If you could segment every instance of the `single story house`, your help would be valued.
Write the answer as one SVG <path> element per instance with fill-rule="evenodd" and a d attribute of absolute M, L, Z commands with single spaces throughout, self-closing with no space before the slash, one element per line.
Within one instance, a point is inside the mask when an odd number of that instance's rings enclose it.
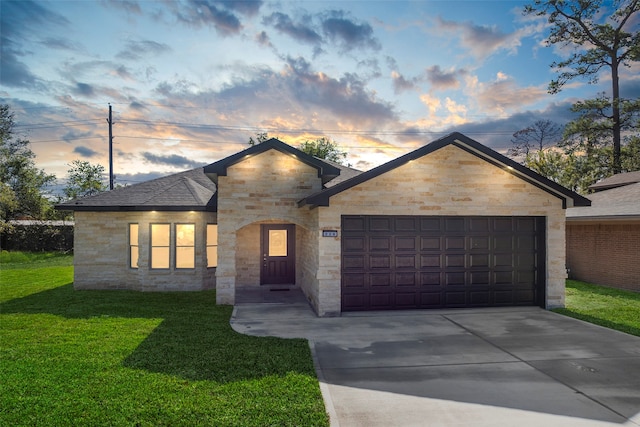
<path fill-rule="evenodd" d="M 339 315 L 341 311 L 534 305 L 550 308 L 564 305 L 565 257 L 565 208 L 589 205 L 589 200 L 549 180 L 460 133 L 453 133 L 369 171 L 361 172 L 310 156 L 274 138 L 206 166 L 63 204 L 57 208 L 75 211 L 75 288 L 80 289 L 129 289 L 150 291 L 215 289 L 218 304 L 234 304 L 236 288 L 292 285 L 301 288 L 319 316 Z"/>
<path fill-rule="evenodd" d="M 596 192 L 588 196 L 593 204 L 589 207 L 574 207 L 567 210 L 566 232 L 567 236 L 567 265 L 570 271 L 570 278 L 628 290 L 640 291 L 640 171 L 613 175 L 589 187 Z"/>

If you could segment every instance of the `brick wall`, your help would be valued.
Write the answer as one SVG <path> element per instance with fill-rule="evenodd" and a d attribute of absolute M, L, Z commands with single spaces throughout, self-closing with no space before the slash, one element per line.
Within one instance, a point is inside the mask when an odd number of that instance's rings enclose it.
<path fill-rule="evenodd" d="M 604 221 L 600 223 L 592 223 L 568 222 L 566 228 L 567 242 L 566 246 L 567 258 L 567 265 L 570 270 L 570 277 L 574 279 L 617 288 L 640 291 L 640 222 L 620 223 Z"/>
<path fill-rule="evenodd" d="M 210 289 L 215 287 L 215 269 L 206 269 L 206 254 L 205 245 L 206 223 L 216 223 L 216 213 L 200 212 L 89 212 L 79 211 L 75 213 L 74 254 L 74 288 L 79 289 L 125 289 L 147 291 L 181 291 Z M 150 227 L 152 223 L 172 224 L 172 234 L 174 224 L 179 223 L 183 224 L 190 223 L 195 224 L 195 269 L 150 270 L 149 265 L 150 241 Z M 131 222 L 139 225 L 139 248 L 138 269 L 130 268 L 129 259 L 129 238 L 128 229 Z M 175 249 L 172 244 L 170 258 L 173 259 Z"/>
<path fill-rule="evenodd" d="M 341 230 L 341 215 L 496 215 L 546 216 L 547 220 L 547 235 L 546 260 L 547 268 L 546 283 L 547 307 L 564 306 L 565 254 L 565 242 L 564 213 L 561 200 L 538 188 L 454 146 L 448 146 L 336 195 L 331 198 L 329 207 L 319 207 L 318 228 Z M 318 283 L 319 303 L 317 310 L 320 315 L 331 315 L 340 311 L 340 280 L 341 266 L 340 255 L 341 247 L 339 238 L 321 238 L 319 242 L 319 254 Z"/>

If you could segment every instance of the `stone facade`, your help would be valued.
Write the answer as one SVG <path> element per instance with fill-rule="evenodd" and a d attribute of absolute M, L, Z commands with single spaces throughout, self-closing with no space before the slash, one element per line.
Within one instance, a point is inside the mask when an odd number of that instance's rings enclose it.
<path fill-rule="evenodd" d="M 218 176 L 218 215 L 220 240 L 219 251 L 219 266 L 216 273 L 217 303 L 222 304 L 234 304 L 236 286 L 249 286 L 259 284 L 260 266 L 259 250 L 260 238 L 260 224 L 269 223 L 296 224 L 297 241 L 315 227 L 311 222 L 312 214 L 307 210 L 297 208 L 297 202 L 309 194 L 321 190 L 322 186 L 317 169 L 300 161 L 293 156 L 274 150 L 268 150 L 228 167 L 227 176 Z M 301 246 L 298 251 L 296 261 L 300 264 L 305 255 L 305 247 Z M 296 269 L 297 274 L 309 275 L 308 270 L 302 266 Z M 258 258 L 251 258 L 251 254 L 257 254 Z"/>
<path fill-rule="evenodd" d="M 323 176 L 334 177 L 336 172 L 324 176 L 319 171 L 323 168 L 312 160 L 298 158 L 293 151 L 283 152 L 281 147 L 250 151 L 249 155 L 235 156 L 215 172 L 206 172 L 216 185 L 216 212 L 201 211 L 191 212 L 184 211 L 76 212 L 75 287 L 82 289 L 130 289 L 147 291 L 216 289 L 217 304 L 234 304 L 236 288 L 260 286 L 261 263 L 261 224 L 295 224 L 296 284 L 302 289 L 319 316 L 339 315 L 341 308 L 341 221 L 343 215 L 492 216 L 538 216 L 546 219 L 545 241 L 546 307 L 564 306 L 565 254 L 565 213 L 561 199 L 499 167 L 455 145 L 449 144 L 332 195 L 327 206 L 298 206 L 298 202 L 323 190 Z M 150 226 L 155 223 L 170 224 L 174 234 L 176 224 L 196 224 L 196 260 L 194 269 L 150 269 Z M 218 268 L 206 268 L 206 224 L 218 224 Z M 139 268 L 130 268 L 128 230 L 131 222 L 139 225 Z M 338 237 L 322 237 L 322 230 L 338 230 Z M 171 260 L 176 248 L 171 245 Z"/>
<path fill-rule="evenodd" d="M 604 220 L 596 222 L 580 221 L 567 223 L 567 265 L 569 269 L 571 278 L 592 283 L 629 290 L 640 291 L 640 220 L 630 221 L 609 221 Z"/>
<path fill-rule="evenodd" d="M 319 228 L 341 230 L 341 215 L 422 215 L 545 216 L 547 221 L 546 236 L 547 308 L 564 306 L 565 254 L 564 212 L 560 199 L 465 151 L 454 146 L 447 146 L 443 148 L 333 196 L 328 207 L 319 207 Z M 341 293 L 341 246 L 339 238 L 322 238 L 319 243 L 318 298 L 319 302 L 317 309 L 319 315 L 332 315 L 340 312 Z"/>
<path fill-rule="evenodd" d="M 79 211 L 75 213 L 74 248 L 74 288 L 79 289 L 125 289 L 145 291 L 193 291 L 215 288 L 215 268 L 207 268 L 206 249 L 206 224 L 216 224 L 216 214 L 209 212 L 89 212 Z M 150 268 L 150 232 L 151 224 L 171 224 L 172 242 L 176 224 L 195 224 L 195 269 L 174 269 L 175 243 L 170 246 L 171 269 L 154 270 Z M 139 255 L 136 268 L 130 268 L 129 243 L 129 224 L 138 224 L 139 232 L 138 239 Z"/>

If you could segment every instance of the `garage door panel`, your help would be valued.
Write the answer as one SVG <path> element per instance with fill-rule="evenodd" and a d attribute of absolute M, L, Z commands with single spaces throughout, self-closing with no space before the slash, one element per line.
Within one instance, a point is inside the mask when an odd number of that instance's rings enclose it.
<path fill-rule="evenodd" d="M 480 285 L 490 285 L 490 271 L 474 271 L 470 272 L 469 277 L 469 286 Z"/>
<path fill-rule="evenodd" d="M 383 293 L 376 292 L 370 294 L 369 302 L 372 309 L 385 309 L 392 305 L 393 299 L 393 294 L 389 292 Z"/>
<path fill-rule="evenodd" d="M 458 250 L 464 250 L 465 248 L 465 237 L 463 236 L 448 236 L 446 237 L 445 238 L 445 248 L 447 251 Z"/>
<path fill-rule="evenodd" d="M 464 270 L 459 272 L 446 272 L 445 275 L 445 285 L 448 286 L 464 286 L 465 284 L 465 274 Z"/>
<path fill-rule="evenodd" d="M 369 240 L 369 247 L 371 251 L 390 251 L 392 246 L 391 237 L 387 236 L 383 236 L 381 237 L 371 237 Z"/>
<path fill-rule="evenodd" d="M 394 226 L 395 231 L 400 232 L 409 232 L 416 233 L 419 229 L 418 222 L 420 218 L 412 217 L 396 217 L 394 223 L 395 221 L 395 228 Z"/>
<path fill-rule="evenodd" d="M 498 306 L 539 304 L 544 298 L 544 218 L 534 217 L 451 217 L 373 216 L 343 217 L 342 230 L 343 252 L 342 257 L 343 311 L 356 310 Z"/>
<path fill-rule="evenodd" d="M 392 217 L 371 217 L 369 223 L 369 231 L 386 232 L 392 232 Z"/>
<path fill-rule="evenodd" d="M 442 228 L 442 221 L 443 221 L 442 217 L 420 217 L 419 221 L 420 223 L 420 232 L 432 232 L 439 233 Z"/>
<path fill-rule="evenodd" d="M 343 230 L 348 230 L 352 232 L 358 232 L 356 231 L 364 232 L 366 228 L 365 227 L 365 217 L 343 217 L 342 226 Z"/>
<path fill-rule="evenodd" d="M 457 268 L 455 267 L 464 268 L 465 266 L 465 255 L 463 254 L 445 254 L 445 266 L 448 268 Z"/>
<path fill-rule="evenodd" d="M 372 273 L 368 275 L 369 282 L 368 282 L 371 288 L 378 287 L 391 287 L 391 273 Z"/>
<path fill-rule="evenodd" d="M 374 269 L 389 269 L 391 266 L 391 254 L 379 254 L 381 255 L 375 254 L 377 255 L 369 255 L 369 268 Z"/>
<path fill-rule="evenodd" d="M 342 275 L 342 288 L 356 288 L 365 289 L 365 283 L 366 273 L 346 273 Z"/>
<path fill-rule="evenodd" d="M 418 285 L 417 278 L 417 273 L 413 272 L 407 273 L 396 273 L 395 278 L 395 283 L 397 287 L 415 287 Z"/>
<path fill-rule="evenodd" d="M 440 251 L 442 247 L 441 239 L 440 237 L 420 236 L 420 251 Z"/>
<path fill-rule="evenodd" d="M 365 259 L 364 255 L 347 255 L 343 257 L 343 267 L 345 270 L 360 269 L 365 269 Z"/>
<path fill-rule="evenodd" d="M 410 255 L 409 254 L 405 255 L 395 255 L 395 268 L 400 269 L 409 269 L 416 270 L 417 261 L 416 263 L 417 254 Z"/>
<path fill-rule="evenodd" d="M 421 286 L 438 286 L 442 283 L 441 278 L 441 272 L 426 272 L 422 271 L 420 274 L 420 282 Z"/>
<path fill-rule="evenodd" d="M 422 254 L 420 257 L 421 262 L 420 265 L 422 269 L 427 268 L 438 268 L 442 265 L 441 261 L 441 257 L 442 258 L 440 254 L 428 255 Z"/>
<path fill-rule="evenodd" d="M 416 243 L 416 237 L 412 236 L 397 236 L 394 240 L 394 249 L 397 251 L 416 251 L 417 248 Z"/>

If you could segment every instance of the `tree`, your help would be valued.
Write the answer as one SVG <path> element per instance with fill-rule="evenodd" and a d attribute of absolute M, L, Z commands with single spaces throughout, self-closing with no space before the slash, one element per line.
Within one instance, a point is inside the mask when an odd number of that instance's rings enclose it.
<path fill-rule="evenodd" d="M 261 133 L 256 133 L 256 138 L 250 137 L 248 143 L 251 146 L 255 146 L 253 145 L 259 144 L 268 140 L 269 138 L 268 134 L 267 132 L 263 132 Z"/>
<path fill-rule="evenodd" d="M 611 127 L 613 147 L 613 173 L 621 172 L 621 126 L 620 113 L 621 101 L 619 85 L 619 69 L 621 65 L 628 67 L 631 61 L 640 61 L 640 32 L 629 26 L 634 25 L 632 17 L 640 11 L 640 0 L 616 0 L 612 2 L 601 0 L 536 0 L 524 7 L 524 15 L 546 16 L 549 23 L 553 25 L 547 40 L 547 45 L 559 45 L 563 47 L 571 47 L 575 50 L 566 60 L 552 63 L 552 67 L 559 73 L 558 78 L 549 84 L 549 92 L 553 94 L 561 91 L 564 85 L 577 78 L 587 78 L 589 83 L 597 83 L 601 69 L 609 69 L 611 80 Z M 610 11 L 604 5 L 611 5 L 615 7 Z"/>
<path fill-rule="evenodd" d="M 589 159 L 584 156 L 578 156 L 572 153 L 565 153 L 552 149 L 533 152 L 526 156 L 524 165 L 538 173 L 565 187 L 582 194 L 588 193 L 588 187 L 594 183 L 605 177 L 599 168 L 592 163 L 593 159 Z"/>
<path fill-rule="evenodd" d="M 313 140 L 308 140 L 302 143 L 299 147 L 300 150 L 312 156 L 342 164 L 346 161 L 347 152 L 342 151 L 337 143 L 325 137 L 323 137 Z"/>
<path fill-rule="evenodd" d="M 104 173 L 105 169 L 101 164 L 93 165 L 87 161 L 75 160 L 69 165 L 68 174 L 68 181 L 66 186 L 63 190 L 65 195 L 68 199 L 74 199 L 93 195 L 107 190 L 108 186 L 104 181 Z"/>
<path fill-rule="evenodd" d="M 557 142 L 561 141 L 563 133 L 563 126 L 549 120 L 538 120 L 533 125 L 515 132 L 511 141 L 513 145 L 506 154 L 512 157 L 527 156 L 533 151 L 541 151 L 559 143 Z"/>
<path fill-rule="evenodd" d="M 321 137 L 313 140 L 307 140 L 298 146 L 298 149 L 312 156 L 341 164 L 345 164 L 347 153 L 341 150 L 338 143 L 325 137 Z M 256 133 L 256 138 L 250 137 L 248 143 L 250 146 L 264 142 L 270 139 L 267 132 L 262 132 L 260 133 Z"/>
<path fill-rule="evenodd" d="M 50 175 L 35 166 L 35 155 L 29 146 L 29 141 L 14 137 L 13 131 L 14 125 L 13 114 L 10 110 L 9 105 L 0 105 L 0 184 L 2 184 L 2 195 L 5 220 L 21 217 L 27 217 L 35 219 L 45 219 L 52 211 L 52 203 L 45 195 L 46 187 L 54 183 L 56 179 L 55 175 Z M 8 201 L 13 198 L 13 202 Z"/>

